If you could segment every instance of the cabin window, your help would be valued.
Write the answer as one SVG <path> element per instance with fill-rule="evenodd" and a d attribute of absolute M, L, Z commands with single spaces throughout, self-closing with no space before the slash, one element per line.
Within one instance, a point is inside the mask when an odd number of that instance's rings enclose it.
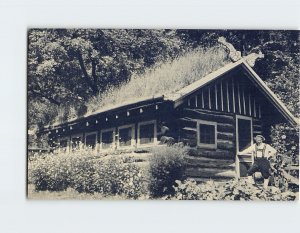
<path fill-rule="evenodd" d="M 217 137 L 216 126 L 217 126 L 216 122 L 200 121 L 198 121 L 197 124 L 197 136 L 198 146 L 203 147 L 212 148 L 216 148 L 217 144 Z"/>
<path fill-rule="evenodd" d="M 142 122 L 138 124 L 138 144 L 141 145 L 145 145 L 149 144 L 156 143 L 157 139 L 156 123 L 155 119 L 154 121 Z"/>
<path fill-rule="evenodd" d="M 82 135 L 75 135 L 71 137 L 71 147 L 72 151 L 77 150 L 79 150 L 81 148 L 82 144 Z"/>
<path fill-rule="evenodd" d="M 114 141 L 115 133 L 114 129 L 108 129 L 106 130 L 102 130 L 101 133 L 101 149 L 113 149 L 114 147 Z"/>
<path fill-rule="evenodd" d="M 93 133 L 87 133 L 85 137 L 85 144 L 86 148 L 94 149 L 96 148 L 97 140 L 97 133 L 95 132 L 91 132 Z"/>
<path fill-rule="evenodd" d="M 125 125 L 127 126 L 123 126 L 119 127 L 118 131 L 118 135 L 119 139 L 118 144 L 119 147 L 128 147 L 133 146 L 134 142 L 134 135 L 135 131 L 134 129 L 134 125 Z"/>

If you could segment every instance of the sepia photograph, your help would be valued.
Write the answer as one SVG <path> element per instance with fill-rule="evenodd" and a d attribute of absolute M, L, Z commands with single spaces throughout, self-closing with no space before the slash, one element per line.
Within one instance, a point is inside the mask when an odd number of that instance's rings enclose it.
<path fill-rule="evenodd" d="M 299 30 L 228 30 L 174 29 L 109 29 L 87 28 L 29 28 L 27 35 L 27 199 L 34 200 L 212 200 L 237 201 L 297 201 L 299 197 L 299 102 L 300 35 Z"/>

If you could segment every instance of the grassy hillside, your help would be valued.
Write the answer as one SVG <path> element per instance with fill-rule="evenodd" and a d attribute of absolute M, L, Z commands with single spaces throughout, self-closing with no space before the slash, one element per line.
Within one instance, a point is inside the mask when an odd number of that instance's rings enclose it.
<path fill-rule="evenodd" d="M 87 105 L 88 110 L 87 114 L 98 111 L 111 107 L 117 104 L 125 103 L 128 101 L 132 101 L 136 99 L 150 97 L 160 95 L 166 95 L 171 94 L 192 83 L 200 79 L 210 73 L 222 67 L 226 64 L 230 62 L 224 49 L 220 47 L 214 47 L 206 49 L 199 48 L 190 52 L 188 52 L 172 61 L 157 65 L 151 69 L 147 70 L 143 75 L 133 75 L 129 81 L 117 87 L 112 87 L 89 101 Z"/>

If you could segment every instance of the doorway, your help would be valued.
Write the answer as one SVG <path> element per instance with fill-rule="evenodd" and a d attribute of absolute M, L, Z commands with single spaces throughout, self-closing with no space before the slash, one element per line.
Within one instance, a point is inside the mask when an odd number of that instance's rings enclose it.
<path fill-rule="evenodd" d="M 236 169 L 238 177 L 246 177 L 247 175 L 247 171 L 250 167 L 252 163 L 252 156 L 250 155 L 238 155 L 239 153 L 240 152 L 252 145 L 253 141 L 253 133 L 252 118 L 250 117 L 243 116 L 237 115 L 236 118 L 236 152 L 237 156 L 236 161 Z"/>

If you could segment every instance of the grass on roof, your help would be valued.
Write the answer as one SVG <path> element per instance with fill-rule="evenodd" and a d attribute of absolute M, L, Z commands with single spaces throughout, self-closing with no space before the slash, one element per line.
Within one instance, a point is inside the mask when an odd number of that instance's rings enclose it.
<path fill-rule="evenodd" d="M 151 97 L 161 95 L 169 95 L 204 77 L 210 73 L 222 67 L 230 62 L 224 49 L 220 47 L 213 47 L 208 49 L 198 48 L 179 57 L 172 61 L 166 62 L 149 69 L 142 75 L 133 75 L 129 81 L 118 87 L 113 87 L 90 100 L 87 104 L 88 111 L 86 115 L 95 112 L 128 102 L 133 101 L 136 99 Z"/>

